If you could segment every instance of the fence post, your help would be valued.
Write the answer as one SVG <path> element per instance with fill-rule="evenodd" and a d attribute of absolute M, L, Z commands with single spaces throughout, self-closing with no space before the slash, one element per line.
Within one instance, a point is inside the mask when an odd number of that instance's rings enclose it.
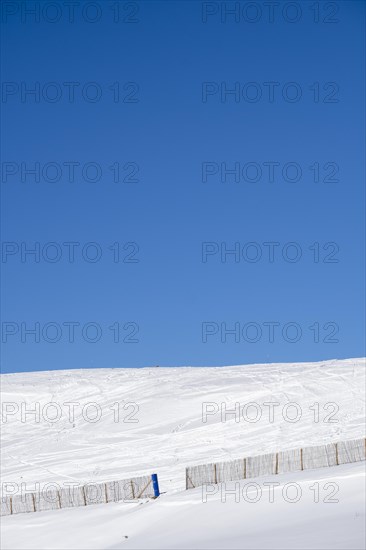
<path fill-rule="evenodd" d="M 301 447 L 300 451 L 301 463 L 301 470 L 305 469 L 303 467 L 303 450 Z"/>
<path fill-rule="evenodd" d="M 277 451 L 276 456 L 275 471 L 276 476 L 278 474 L 279 466 L 279 455 Z"/>
<path fill-rule="evenodd" d="M 339 465 L 339 461 L 338 448 L 338 443 L 335 443 L 336 460 L 336 465 Z"/>
<path fill-rule="evenodd" d="M 135 499 L 135 494 L 134 487 L 132 479 L 130 482 L 132 495 L 132 499 Z"/>
<path fill-rule="evenodd" d="M 152 474 L 151 476 L 153 487 L 154 493 L 154 497 L 156 498 L 160 496 L 160 492 L 159 487 L 158 478 L 157 474 Z"/>
<path fill-rule="evenodd" d="M 217 484 L 217 467 L 215 463 L 214 466 L 214 483 Z"/>

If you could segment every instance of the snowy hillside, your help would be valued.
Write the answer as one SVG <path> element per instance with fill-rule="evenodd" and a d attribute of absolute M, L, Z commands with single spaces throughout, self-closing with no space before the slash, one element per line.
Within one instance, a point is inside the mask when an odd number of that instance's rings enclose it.
<path fill-rule="evenodd" d="M 255 365 L 215 368 L 188 368 L 102 369 L 25 373 L 2 375 L 2 477 L 4 481 L 26 482 L 26 489 L 31 491 L 33 482 L 98 481 L 127 478 L 133 475 L 155 472 L 159 474 L 161 491 L 184 489 L 184 469 L 186 465 L 224 460 L 273 451 L 364 436 L 365 397 L 364 392 L 365 363 L 363 358 L 315 363 Z"/>
<path fill-rule="evenodd" d="M 285 550 L 289 549 L 316 550 L 342 549 L 346 550 L 363 549 L 365 538 L 365 499 L 364 462 L 335 467 L 265 478 L 257 479 L 257 487 L 252 487 L 244 494 L 245 481 L 240 483 L 240 498 L 235 502 L 235 495 L 228 495 L 225 503 L 219 487 L 216 493 L 203 499 L 201 488 L 161 496 L 158 500 L 141 503 L 111 503 L 72 509 L 15 515 L 2 518 L 2 545 L 5 550 L 34 549 L 60 550 L 175 549 L 200 549 Z M 285 486 L 290 483 L 297 486 L 299 497 L 296 502 L 289 502 L 294 496 L 294 491 L 289 491 L 287 501 L 283 496 Z M 280 483 L 274 489 L 271 503 L 268 483 Z M 319 503 L 314 497 L 319 486 Z M 231 482 L 227 489 L 234 489 Z"/>
<path fill-rule="evenodd" d="M 24 483 L 27 491 L 33 489 L 34 484 L 99 481 L 128 478 L 139 474 L 158 472 L 163 493 L 157 501 L 122 502 L 2 517 L 1 541 L 3 548 L 11 550 L 52 549 L 65 550 L 149 548 L 256 549 L 364 549 L 364 462 L 273 476 L 185 491 L 185 466 L 364 436 L 365 397 L 364 392 L 365 363 L 362 358 L 318 363 L 251 365 L 217 368 L 163 368 L 82 370 L 2 375 L 2 482 Z M 294 486 L 300 497 L 293 501 Z M 225 488 L 236 492 L 225 497 Z M 272 493 L 268 483 L 276 483 Z"/>

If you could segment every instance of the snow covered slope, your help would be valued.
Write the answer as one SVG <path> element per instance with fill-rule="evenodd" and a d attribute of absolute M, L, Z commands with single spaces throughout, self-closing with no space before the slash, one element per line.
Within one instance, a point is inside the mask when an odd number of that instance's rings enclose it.
<path fill-rule="evenodd" d="M 316 550 L 342 549 L 346 550 L 363 549 L 365 538 L 365 494 L 364 463 L 356 463 L 336 467 L 256 479 L 249 487 L 244 481 L 239 484 L 239 498 L 228 494 L 224 503 L 222 488 L 216 485 L 216 493 L 205 496 L 200 488 L 162 496 L 158 500 L 141 503 L 113 503 L 78 508 L 8 516 L 2 519 L 2 544 L 4 549 L 91 550 L 104 549 L 210 549 L 285 550 L 289 549 Z M 279 483 L 272 491 L 268 483 Z M 235 488 L 232 482 L 226 489 Z"/>
<path fill-rule="evenodd" d="M 2 430 L 2 481 L 25 482 L 27 490 L 31 490 L 34 483 L 76 481 L 99 481 L 128 478 L 133 475 L 158 472 L 162 491 L 183 490 L 185 482 L 184 469 L 186 465 L 231 459 L 260 453 L 364 436 L 364 416 L 365 406 L 364 385 L 365 359 L 350 359 L 313 363 L 254 365 L 214 368 L 188 368 L 100 369 L 8 374 L 1 377 L 3 421 Z M 36 414 L 25 414 L 33 408 Z"/>

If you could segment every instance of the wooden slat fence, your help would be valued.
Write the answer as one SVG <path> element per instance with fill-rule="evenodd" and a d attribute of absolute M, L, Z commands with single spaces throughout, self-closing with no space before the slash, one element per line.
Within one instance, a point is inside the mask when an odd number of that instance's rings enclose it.
<path fill-rule="evenodd" d="M 89 483 L 81 486 L 67 487 L 62 487 L 58 490 L 52 490 L 3 496 L 1 500 L 0 516 L 29 512 L 33 512 L 99 504 L 113 502 L 135 500 L 141 498 L 153 498 L 154 494 L 151 476 L 148 475 L 125 480 L 111 481 L 103 483 Z"/>
<path fill-rule="evenodd" d="M 328 467 L 361 461 L 366 459 L 366 438 L 344 441 L 323 445 L 283 451 L 239 459 L 230 461 L 186 467 L 186 490 L 208 484 L 213 484 L 268 475 L 274 475 L 289 472 Z"/>

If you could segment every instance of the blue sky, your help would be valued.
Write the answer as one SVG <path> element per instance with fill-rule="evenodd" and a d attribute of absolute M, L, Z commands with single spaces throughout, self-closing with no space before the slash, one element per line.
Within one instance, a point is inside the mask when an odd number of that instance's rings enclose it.
<path fill-rule="evenodd" d="M 236 14 L 229 13 L 235 2 L 141 2 L 119 3 L 119 22 L 110 2 L 80 2 L 72 17 L 62 2 L 27 2 L 25 7 L 39 9 L 35 16 L 25 10 L 23 2 L 3 2 L 2 107 L 3 130 L 2 151 L 2 371 L 7 372 L 77 368 L 239 364 L 255 362 L 308 361 L 364 356 L 364 95 L 365 2 L 281 2 L 270 12 L 265 2 L 239 2 Z"/>

